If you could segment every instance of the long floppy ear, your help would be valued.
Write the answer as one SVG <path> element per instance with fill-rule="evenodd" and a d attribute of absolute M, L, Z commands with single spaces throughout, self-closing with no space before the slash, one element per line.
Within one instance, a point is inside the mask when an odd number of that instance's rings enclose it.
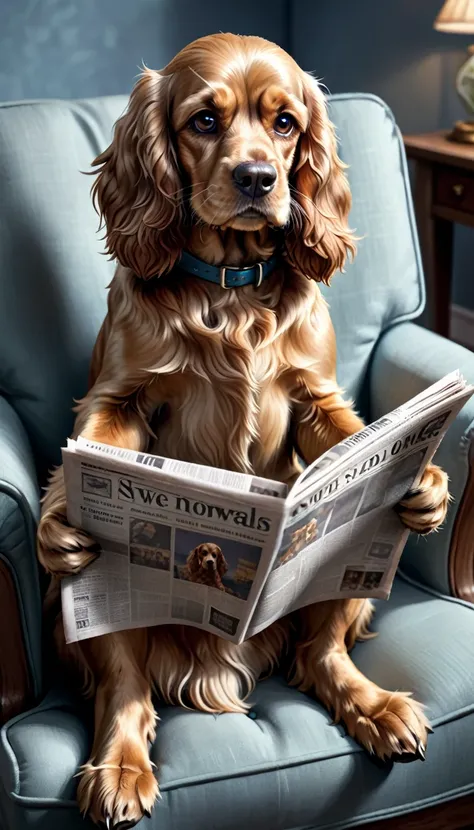
<path fill-rule="evenodd" d="M 300 206 L 293 229 L 289 232 L 286 242 L 287 259 L 293 269 L 304 276 L 327 284 L 335 271 L 343 268 L 348 253 L 355 255 L 355 238 L 347 225 L 351 202 L 349 186 L 344 172 L 345 166 L 338 157 L 334 128 L 329 120 L 324 96 L 316 81 L 310 75 L 304 75 L 305 103 L 308 109 L 309 120 L 306 131 L 301 137 L 295 166 L 291 176 L 292 197 Z"/>
<path fill-rule="evenodd" d="M 222 551 L 219 547 L 219 549 L 217 560 L 217 569 L 218 573 L 221 578 L 224 576 L 228 569 L 227 563 Z"/>
<path fill-rule="evenodd" d="M 100 169 L 92 190 L 94 203 L 106 225 L 107 252 L 139 276 L 146 278 L 165 273 L 172 268 L 182 249 L 180 179 L 174 149 L 171 143 L 168 127 L 168 104 L 170 76 L 162 76 L 158 72 L 145 69 L 132 92 L 127 111 L 117 122 L 112 143 L 92 164 Z"/>
<path fill-rule="evenodd" d="M 187 566 L 191 574 L 196 575 L 200 568 L 199 557 L 198 553 L 199 555 L 200 545 L 190 552 L 187 558 Z"/>

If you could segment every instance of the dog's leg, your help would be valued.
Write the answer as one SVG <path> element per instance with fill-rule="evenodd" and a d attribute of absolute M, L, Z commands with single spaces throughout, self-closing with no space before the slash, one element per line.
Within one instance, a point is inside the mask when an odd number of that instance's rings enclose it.
<path fill-rule="evenodd" d="M 133 826 L 146 814 L 150 814 L 158 794 L 158 786 L 149 757 L 148 742 L 154 742 L 156 717 L 151 700 L 150 686 L 145 677 L 146 632 L 126 632 L 112 634 L 86 641 L 79 645 L 96 679 L 94 740 L 90 760 L 81 768 L 77 799 L 81 811 L 88 814 L 94 822 L 108 828 L 124 829 Z"/>
<path fill-rule="evenodd" d="M 392 692 L 382 689 L 363 675 L 352 662 L 347 650 L 358 637 L 363 638 L 371 615 L 371 606 L 369 600 L 339 600 L 319 603 L 300 610 L 297 614 L 300 641 L 297 646 L 292 683 L 302 691 L 312 691 L 333 714 L 336 722 L 342 720 L 349 734 L 365 747 L 370 753 L 375 753 L 379 758 L 405 762 L 424 757 L 429 726 L 421 705 L 404 692 Z"/>
<path fill-rule="evenodd" d="M 52 475 L 42 506 L 42 513 L 38 529 L 37 540 L 38 558 L 47 572 L 57 576 L 78 573 L 95 559 L 98 553 L 98 547 L 87 533 L 70 527 L 67 522 L 66 513 L 66 501 L 63 468 L 59 466 Z M 95 441 L 125 448 L 137 450 L 144 448 L 148 437 L 145 424 L 140 416 L 134 409 L 121 405 L 124 401 L 118 401 L 116 405 L 104 404 L 99 408 L 100 400 L 91 397 L 91 403 L 87 397 L 82 405 L 75 432 Z M 89 414 L 88 410 L 93 401 L 95 409 Z"/>
<path fill-rule="evenodd" d="M 351 403 L 344 400 L 337 389 L 333 392 L 324 396 L 320 396 L 308 400 L 297 413 L 296 443 L 299 454 L 309 464 L 319 457 L 325 452 L 348 437 L 364 428 L 364 423 L 352 408 Z"/>

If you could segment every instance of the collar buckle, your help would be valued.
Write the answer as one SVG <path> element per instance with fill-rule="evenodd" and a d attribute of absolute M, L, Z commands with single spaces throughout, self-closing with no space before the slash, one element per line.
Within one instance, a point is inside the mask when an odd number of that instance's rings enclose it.
<path fill-rule="evenodd" d="M 219 273 L 220 279 L 220 285 L 222 289 L 226 290 L 230 290 L 232 286 L 226 284 L 226 274 L 227 270 L 231 270 L 225 266 L 221 266 L 220 269 Z"/>
<path fill-rule="evenodd" d="M 263 281 L 264 271 L 262 262 L 258 262 L 255 266 L 250 266 L 244 269 L 240 269 L 230 266 L 221 266 L 219 270 L 219 279 L 220 285 L 222 289 L 227 290 L 231 289 L 233 286 L 226 284 L 226 275 L 227 271 L 253 271 L 255 268 L 258 269 L 258 275 L 257 279 L 255 283 L 255 288 L 259 288 Z"/>

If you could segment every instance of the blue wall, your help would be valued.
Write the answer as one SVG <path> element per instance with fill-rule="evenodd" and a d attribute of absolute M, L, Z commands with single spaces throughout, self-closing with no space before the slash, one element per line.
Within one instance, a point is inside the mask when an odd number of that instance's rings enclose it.
<path fill-rule="evenodd" d="M 0 101 L 44 97 L 78 97 L 129 92 L 142 61 L 155 68 L 163 66 L 185 44 L 199 36 L 220 30 L 259 34 L 287 47 L 284 2 L 280 0 L 238 0 L 95 0 L 0 0 Z"/>
<path fill-rule="evenodd" d="M 428 131 L 447 126 L 464 113 L 453 89 L 453 80 L 469 39 L 435 32 L 431 26 L 443 0 L 49 0 L 0 0 L 0 100 L 49 97 L 78 97 L 129 92 L 142 61 L 159 69 L 185 44 L 196 37 L 218 30 L 260 34 L 290 49 L 300 64 L 323 79 L 331 91 L 369 91 L 379 94 L 392 107 L 403 132 Z M 461 227 L 457 232 L 454 301 L 474 309 L 473 233 Z"/>
<path fill-rule="evenodd" d="M 456 118 L 466 118 L 466 114 L 455 92 L 454 81 L 457 69 L 466 58 L 466 47 L 474 38 L 438 33 L 433 28 L 433 22 L 444 0 L 317 0 L 293 0 L 291 42 L 294 57 L 306 70 L 314 70 L 331 92 L 364 91 L 380 95 L 391 107 L 403 132 L 426 132 L 449 127 Z M 456 236 L 453 301 L 474 310 L 474 231 L 457 226 Z"/>

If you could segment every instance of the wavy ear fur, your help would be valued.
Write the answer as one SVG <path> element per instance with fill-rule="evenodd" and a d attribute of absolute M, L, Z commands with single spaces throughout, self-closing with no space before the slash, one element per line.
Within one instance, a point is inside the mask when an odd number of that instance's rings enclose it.
<path fill-rule="evenodd" d="M 197 574 L 200 569 L 199 552 L 200 545 L 193 550 L 189 554 L 187 558 L 187 566 L 190 573 L 194 575 Z"/>
<path fill-rule="evenodd" d="M 221 578 L 224 576 L 228 569 L 227 563 L 223 554 L 220 548 L 217 559 L 217 569 L 218 573 Z"/>
<path fill-rule="evenodd" d="M 344 172 L 345 166 L 338 157 L 334 128 L 329 120 L 324 96 L 317 83 L 310 75 L 304 75 L 305 102 L 309 112 L 307 131 L 301 136 L 297 159 L 291 178 L 292 196 L 303 210 L 298 211 L 302 223 L 288 233 L 286 244 L 287 260 L 293 269 L 304 276 L 327 284 L 335 271 L 343 268 L 348 253 L 355 255 L 355 238 L 347 226 L 351 202 L 349 186 Z"/>
<path fill-rule="evenodd" d="M 135 274 L 144 278 L 163 274 L 172 268 L 182 249 L 181 183 L 174 150 L 170 139 L 168 127 L 168 101 L 171 76 L 163 76 L 146 68 L 132 93 L 127 111 L 117 122 L 112 143 L 92 164 L 100 168 L 92 190 L 94 203 L 106 225 L 107 251 L 123 265 L 133 270 Z"/>

